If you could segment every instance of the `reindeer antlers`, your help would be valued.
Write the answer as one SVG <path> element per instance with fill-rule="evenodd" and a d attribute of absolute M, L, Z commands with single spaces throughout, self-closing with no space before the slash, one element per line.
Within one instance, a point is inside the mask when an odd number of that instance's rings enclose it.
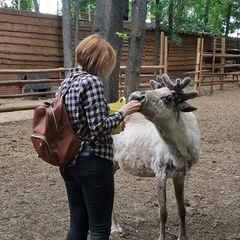
<path fill-rule="evenodd" d="M 193 99 L 193 98 L 197 97 L 197 91 L 194 90 L 186 92 L 182 90 L 190 83 L 191 79 L 192 78 L 187 77 L 182 80 L 179 78 L 176 79 L 176 83 L 175 84 L 172 82 L 167 74 L 164 74 L 160 76 L 159 75 L 157 76 L 155 82 L 154 80 L 150 80 L 150 84 L 154 90 L 155 89 L 160 88 L 165 86 L 171 90 L 174 96 L 174 99 L 175 103 L 180 103 L 185 101 L 189 99 Z"/>

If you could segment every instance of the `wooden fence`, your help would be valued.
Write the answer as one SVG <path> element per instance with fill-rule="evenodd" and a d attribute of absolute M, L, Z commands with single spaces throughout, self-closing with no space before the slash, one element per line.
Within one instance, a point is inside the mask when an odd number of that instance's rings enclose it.
<path fill-rule="evenodd" d="M 26 74 L 31 73 L 29 74 L 38 73 L 58 73 L 59 77 L 58 79 L 48 79 L 26 80 L 12 80 L 0 81 L 0 86 L 20 86 L 22 87 L 27 84 L 50 83 L 53 85 L 58 86 L 63 80 L 62 76 L 70 69 L 66 68 L 58 68 L 56 69 L 45 69 L 23 70 L 0 70 L 0 74 Z M 161 65 L 157 66 L 141 66 L 140 83 L 140 90 L 150 89 L 149 80 L 156 77 L 159 73 L 164 73 L 167 69 L 167 65 Z M 34 92 L 18 94 L 14 94 L 0 95 L 0 99 L 26 98 L 33 97 L 40 97 L 45 96 L 46 98 L 53 97 L 57 91 L 44 91 L 42 92 Z M 24 106 L 6 107 L 0 107 L 0 113 L 7 112 L 17 111 L 28 110 L 36 108 L 40 104 L 35 104 L 31 105 Z M 120 66 L 119 85 L 119 97 L 124 95 L 124 83 L 126 66 Z M 149 73 L 143 73 L 147 71 Z"/>
<path fill-rule="evenodd" d="M 215 38 L 213 41 L 213 47 L 211 51 L 204 51 L 204 47 L 205 41 L 199 38 L 198 40 L 196 62 L 196 66 L 194 75 L 195 75 L 194 83 L 194 87 L 198 92 L 199 96 L 201 93 L 201 88 L 205 86 L 210 87 L 210 92 L 213 93 L 213 86 L 219 86 L 219 89 L 222 90 L 224 84 L 234 83 L 239 81 L 238 77 L 240 76 L 240 50 L 234 49 L 226 49 L 225 38 Z"/>
<path fill-rule="evenodd" d="M 0 69 L 4 70 L 7 69 L 11 70 L 20 69 L 24 70 L 31 69 L 56 69 L 63 66 L 62 22 L 62 17 L 55 15 L 38 13 L 26 11 L 21 11 L 10 9 L 0 8 L 0 58 L 1 60 Z M 197 44 L 199 36 L 195 34 L 191 34 L 179 33 L 181 40 L 181 45 L 170 44 L 167 48 L 167 69 L 163 70 L 173 79 L 184 76 L 184 73 L 195 70 L 196 62 L 196 54 Z M 142 62 L 142 66 L 149 66 L 154 65 L 154 51 L 155 27 L 146 29 L 145 41 Z M 88 20 L 80 21 L 79 28 L 79 32 L 80 40 L 91 34 L 93 22 L 89 22 L 89 15 Z M 2 85 L 0 88 L 0 94 L 20 94 L 21 92 L 19 85 Z M 124 67 L 127 63 L 129 42 L 124 39 L 122 48 L 121 65 Z M 2 72 L 0 75 L 0 81 L 15 80 L 21 79 L 21 74 L 12 72 L 12 74 Z M 208 49 L 213 49 L 212 41 L 213 37 L 207 34 L 200 35 L 204 41 L 204 52 Z M 236 38 L 229 38 L 227 42 L 227 48 L 236 48 L 240 49 L 240 39 Z M 162 40 L 162 33 L 159 48 L 159 65 L 166 65 L 161 62 L 162 51 L 165 49 L 165 44 Z M 123 32 L 129 34 L 131 30 L 131 22 L 123 21 Z M 49 72 L 49 79 L 56 79 L 59 77 L 57 72 Z M 123 72 L 121 77 L 125 78 Z M 71 29 L 74 31 L 74 24 Z"/>
<path fill-rule="evenodd" d="M 51 69 L 63 66 L 62 22 L 62 17 L 55 15 L 31 12 L 27 11 L 21 11 L 10 9 L 0 8 L 0 58 L 1 60 L 0 69 Z M 182 40 L 180 45 L 170 44 L 168 50 L 168 74 L 172 77 L 182 77 L 184 72 L 190 71 L 194 71 L 196 59 L 196 51 L 198 35 L 192 34 L 179 33 Z M 154 65 L 154 49 L 155 29 L 149 27 L 146 32 L 144 50 L 142 60 L 142 66 L 149 66 Z M 93 22 L 85 21 L 80 21 L 79 28 L 79 34 L 80 40 L 92 33 L 92 28 Z M 124 67 L 127 63 L 129 42 L 124 39 L 122 51 L 121 64 Z M 240 48 L 240 43 L 239 39 L 228 39 L 229 48 Z M 212 36 L 204 34 L 202 36 L 205 40 L 205 48 L 212 48 Z M 0 81 L 11 79 L 19 79 L 19 75 L 1 74 Z M 127 34 L 131 31 L 131 22 L 124 21 L 123 26 L 123 32 Z M 18 89 L 9 89 L 9 92 L 16 93 Z M 160 40 L 160 46 L 159 55 L 161 54 L 162 44 Z M 71 29 L 74 31 L 74 24 Z M 159 66 L 161 64 L 159 58 Z"/>

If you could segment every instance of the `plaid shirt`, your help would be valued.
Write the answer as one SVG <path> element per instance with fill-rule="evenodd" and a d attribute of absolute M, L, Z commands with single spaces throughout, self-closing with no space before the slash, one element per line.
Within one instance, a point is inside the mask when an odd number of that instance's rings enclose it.
<path fill-rule="evenodd" d="M 65 80 L 61 83 L 62 89 L 62 95 L 66 90 L 66 89 L 73 79 L 75 77 L 78 75 L 83 75 L 76 78 L 72 85 L 65 96 L 65 103 L 70 119 L 72 125 L 75 133 L 79 131 L 81 132 L 86 123 L 88 124 L 89 128 L 89 132 L 85 138 L 79 150 L 80 151 L 84 148 L 91 148 L 92 152 L 97 155 L 101 157 L 106 158 L 112 161 L 113 159 L 113 150 L 112 146 L 113 142 L 111 135 L 111 131 L 115 129 L 120 122 L 123 121 L 124 116 L 122 111 L 118 111 L 111 115 L 109 115 L 109 107 L 106 100 L 104 96 L 104 87 L 102 82 L 99 77 L 89 74 L 85 70 L 81 68 L 74 68 L 70 70 L 68 75 Z"/>

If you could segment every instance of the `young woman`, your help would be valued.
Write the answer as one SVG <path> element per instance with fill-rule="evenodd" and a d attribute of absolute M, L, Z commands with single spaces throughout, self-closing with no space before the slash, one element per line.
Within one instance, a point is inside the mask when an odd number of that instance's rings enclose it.
<path fill-rule="evenodd" d="M 109 108 L 106 100 L 104 96 L 104 88 L 101 79 L 106 78 L 110 75 L 114 68 L 116 63 L 116 54 L 114 50 L 108 42 L 95 33 L 82 40 L 76 49 L 76 53 L 77 61 L 79 66 L 70 70 L 69 74 L 62 83 L 62 94 L 75 77 L 75 80 L 65 97 L 65 102 L 74 131 L 82 130 L 87 123 L 89 127 L 89 131 L 79 150 L 79 153 L 72 164 L 67 167 L 60 168 L 61 174 L 65 182 L 68 198 L 70 211 L 70 228 L 67 236 L 67 240 L 86 240 L 90 231 L 90 240 L 108 240 L 110 235 L 111 225 L 111 217 L 113 205 L 114 194 L 113 161 L 113 153 L 111 131 L 116 128 L 126 115 L 132 114 L 140 109 L 140 103 L 136 101 L 131 101 L 125 105 L 118 111 L 109 116 Z"/>

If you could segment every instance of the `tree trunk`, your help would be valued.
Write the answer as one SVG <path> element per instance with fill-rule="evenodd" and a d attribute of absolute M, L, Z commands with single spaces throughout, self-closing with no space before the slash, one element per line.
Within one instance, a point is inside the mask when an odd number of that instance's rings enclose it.
<path fill-rule="evenodd" d="M 173 0 L 170 0 L 168 11 L 169 12 L 168 17 L 168 26 L 169 24 L 168 31 L 168 36 L 170 41 L 168 42 L 170 43 L 172 38 L 173 32 L 173 19 L 174 5 Z"/>
<path fill-rule="evenodd" d="M 160 14 L 161 16 L 160 5 L 159 0 L 156 0 L 155 18 L 155 30 L 154 47 L 154 65 L 158 65 L 159 63 L 159 52 L 160 36 Z"/>
<path fill-rule="evenodd" d="M 209 17 L 209 15 L 211 5 L 210 4 L 210 0 L 207 0 L 206 3 L 205 7 L 204 22 L 205 27 L 208 23 Z"/>
<path fill-rule="evenodd" d="M 123 0 L 123 20 L 128 21 L 129 6 L 129 0 Z"/>
<path fill-rule="evenodd" d="M 96 10 L 93 28 L 92 32 L 100 35 L 104 37 L 112 46 L 117 52 L 117 63 L 115 68 L 109 79 L 102 79 L 104 84 L 105 92 L 106 99 L 110 102 L 116 102 L 119 97 L 119 91 L 118 93 L 119 85 L 119 80 L 118 82 L 119 75 L 119 71 L 120 63 L 122 48 L 122 39 L 117 36 L 115 32 L 122 32 L 123 30 L 122 17 L 123 19 L 123 0 L 106 0 L 104 1 L 100 0 L 96 0 Z"/>
<path fill-rule="evenodd" d="M 39 7 L 38 0 L 33 0 L 34 4 L 34 6 L 35 12 L 39 12 Z"/>
<path fill-rule="evenodd" d="M 74 6 L 75 12 L 75 22 L 74 37 L 74 51 L 78 45 L 79 43 L 79 9 L 80 5 L 78 0 L 75 0 L 75 8 Z M 75 51 L 74 52 L 74 66 L 77 67 L 77 63 L 75 53 Z"/>
<path fill-rule="evenodd" d="M 132 10 L 133 10 L 132 14 L 131 29 L 129 46 L 127 63 L 125 79 L 124 94 L 125 98 L 128 99 L 129 95 L 134 91 L 139 89 L 139 85 L 140 85 L 139 81 L 143 51 L 144 43 L 145 40 L 146 24 L 147 0 L 136 0 L 132 2 Z"/>
<path fill-rule="evenodd" d="M 232 5 L 230 2 L 228 5 L 227 17 L 226 22 L 226 29 L 225 33 L 226 45 L 227 47 L 228 41 L 228 37 L 229 31 L 230 21 L 232 9 Z"/>
<path fill-rule="evenodd" d="M 64 66 L 65 68 L 69 68 L 73 66 L 72 50 L 71 31 L 71 16 L 70 1 L 68 0 L 62 0 L 62 25 L 63 43 L 63 48 L 64 62 Z"/>

